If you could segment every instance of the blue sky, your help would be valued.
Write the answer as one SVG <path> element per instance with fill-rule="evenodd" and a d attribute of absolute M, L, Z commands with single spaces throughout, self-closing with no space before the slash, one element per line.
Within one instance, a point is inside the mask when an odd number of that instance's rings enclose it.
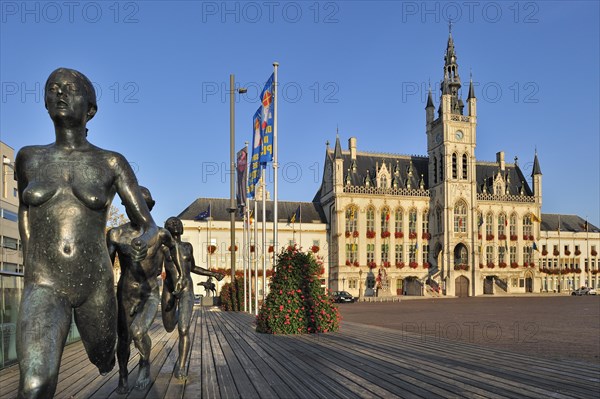
<path fill-rule="evenodd" d="M 472 71 L 478 103 L 477 159 L 494 162 L 496 152 L 505 150 L 507 161 L 516 157 L 528 177 L 536 148 L 543 173 L 543 213 L 579 214 L 600 226 L 600 84 L 599 5 L 598 1 L 456 2 L 386 1 L 304 2 L 84 1 L 70 2 L 2 1 L 1 5 L 0 46 L 0 139 L 17 150 L 25 145 L 50 143 L 54 140 L 53 127 L 43 105 L 43 85 L 50 72 L 61 65 L 80 70 L 95 83 L 99 96 L 99 112 L 88 125 L 90 142 L 122 153 L 133 164 L 140 182 L 152 191 L 157 203 L 153 214 L 158 224 L 179 213 L 197 197 L 228 197 L 229 131 L 228 75 L 235 72 L 236 80 L 250 91 L 236 102 L 236 151 L 251 139 L 251 119 L 258 106 L 258 92 L 272 71 L 272 61 L 278 61 L 280 86 L 279 121 L 280 199 L 310 201 L 320 185 L 326 140 L 334 144 L 337 127 L 345 150 L 349 136 L 357 137 L 359 151 L 426 155 L 425 104 L 428 82 L 433 83 L 436 108 L 450 17 L 458 57 L 459 73 L 466 87 Z"/>

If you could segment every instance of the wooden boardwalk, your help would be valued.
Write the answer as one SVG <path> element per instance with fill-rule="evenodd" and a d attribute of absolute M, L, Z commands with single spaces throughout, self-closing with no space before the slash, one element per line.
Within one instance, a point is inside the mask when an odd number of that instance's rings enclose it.
<path fill-rule="evenodd" d="M 188 381 L 182 382 L 173 379 L 171 374 L 177 355 L 177 332 L 166 334 L 157 317 L 151 332 L 153 346 L 151 362 L 153 382 L 144 393 L 133 389 L 128 395 L 116 395 L 118 369 L 103 378 L 88 361 L 81 343 L 71 344 L 64 351 L 56 398 L 191 398 L 217 399 L 222 398 L 530 398 L 598 398 L 600 390 L 600 365 L 596 364 L 539 359 L 456 341 L 421 337 L 400 331 L 345 322 L 339 333 L 301 336 L 275 336 L 254 333 L 254 317 L 243 313 L 222 312 L 215 308 L 196 308 L 192 330 L 193 342 Z M 15 398 L 18 381 L 18 367 L 11 367 L 0 372 L 0 398 Z M 138 350 L 133 349 L 130 364 L 130 385 L 134 382 L 137 375 Z"/>

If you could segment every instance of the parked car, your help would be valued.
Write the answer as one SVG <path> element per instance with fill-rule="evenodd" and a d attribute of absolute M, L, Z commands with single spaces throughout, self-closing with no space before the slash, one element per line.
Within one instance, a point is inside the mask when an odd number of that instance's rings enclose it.
<path fill-rule="evenodd" d="M 331 293 L 333 297 L 335 302 L 340 303 L 347 303 L 347 302 L 351 303 L 355 302 L 356 298 L 355 299 L 352 295 L 345 291 L 335 291 Z"/>
<path fill-rule="evenodd" d="M 586 287 L 581 287 L 581 288 L 574 290 L 571 295 L 575 296 L 592 295 L 597 295 L 596 290 Z"/>

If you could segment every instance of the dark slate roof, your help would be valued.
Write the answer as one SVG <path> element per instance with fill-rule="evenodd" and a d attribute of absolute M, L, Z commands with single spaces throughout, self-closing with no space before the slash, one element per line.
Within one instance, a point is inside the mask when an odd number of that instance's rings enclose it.
<path fill-rule="evenodd" d="M 420 187 L 421 175 L 423 175 L 424 185 L 424 189 L 428 189 L 428 158 L 423 156 L 368 153 L 357 152 L 356 159 L 352 161 L 349 151 L 342 153 L 344 176 L 343 185 L 347 184 L 348 178 L 352 186 L 365 186 L 368 178 L 372 187 L 377 187 L 377 183 L 375 179 L 377 175 L 377 167 L 381 168 L 384 163 L 390 173 L 392 181 L 389 182 L 393 188 L 394 179 L 397 179 L 399 188 L 407 188 L 409 181 L 411 189 L 417 189 Z M 409 176 L 409 171 L 412 162 L 412 175 Z"/>
<path fill-rule="evenodd" d="M 537 154 L 537 152 L 536 151 L 534 158 L 534 164 L 532 172 L 532 176 L 536 175 L 540 175 L 542 174 L 538 159 Z"/>
<path fill-rule="evenodd" d="M 469 91 L 468 95 L 468 99 L 475 98 L 474 89 L 472 80 L 470 80 Z"/>
<path fill-rule="evenodd" d="M 586 231 L 585 227 L 586 220 L 576 215 L 543 214 L 541 214 L 542 221 L 540 227 L 541 231 L 551 231 L 558 232 L 559 220 L 560 218 L 560 231 L 567 232 L 576 232 L 578 233 Z M 589 223 L 588 224 L 587 232 L 591 232 L 596 233 L 600 232 L 599 228 Z"/>
<path fill-rule="evenodd" d="M 219 221 L 229 221 L 230 215 L 227 210 L 229 208 L 230 200 L 225 198 L 198 198 L 176 217 L 185 220 L 194 220 L 197 215 L 202 212 L 207 210 L 210 203 L 212 220 Z M 278 218 L 280 222 L 286 221 L 295 213 L 299 206 L 301 207 L 301 217 L 302 223 L 326 223 L 325 215 L 319 203 L 308 202 L 278 201 Z M 273 201 L 266 201 L 266 212 L 267 222 L 272 221 L 273 209 Z M 259 220 L 262 216 L 262 202 L 258 201 L 258 207 Z M 236 222 L 243 219 L 236 213 Z M 254 209 L 253 203 L 250 209 Z"/>
<path fill-rule="evenodd" d="M 508 189 L 509 191 L 508 195 L 520 195 L 522 185 L 524 195 L 530 196 L 534 195 L 526 179 L 518 165 L 506 163 L 503 174 L 505 181 L 509 179 Z M 483 193 L 483 187 L 487 185 L 487 193 L 492 194 L 494 193 L 493 186 L 494 179 L 500 170 L 498 163 L 486 162 L 479 162 L 476 164 L 477 186 L 477 193 Z"/>

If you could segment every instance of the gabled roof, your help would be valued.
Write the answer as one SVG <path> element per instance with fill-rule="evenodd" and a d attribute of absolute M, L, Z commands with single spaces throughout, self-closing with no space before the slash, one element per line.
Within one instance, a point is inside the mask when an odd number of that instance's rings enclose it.
<path fill-rule="evenodd" d="M 230 221 L 230 215 L 228 211 L 230 200 L 225 198 L 198 198 L 176 217 L 185 220 L 194 220 L 198 214 L 207 210 L 210 203 L 211 216 L 213 221 Z M 300 212 L 302 223 L 326 223 L 326 219 L 320 204 L 312 202 L 278 201 L 278 218 L 280 222 L 286 221 L 295 213 L 299 206 L 302 208 Z M 273 214 L 273 201 L 266 201 L 266 214 L 267 222 L 272 222 Z M 255 215 L 255 220 L 259 220 L 262 216 L 262 203 L 258 200 L 258 219 Z M 243 220 L 236 211 L 235 221 L 239 221 Z M 254 209 L 252 204 L 250 209 Z"/>
<path fill-rule="evenodd" d="M 585 223 L 586 225 L 586 220 L 576 215 L 548 214 L 541 214 L 542 221 L 539 228 L 543 231 L 553 231 L 557 233 L 560 219 L 560 232 L 575 232 L 577 233 L 586 232 Z M 590 232 L 596 233 L 600 232 L 599 228 L 589 223 L 587 225 L 587 231 Z"/>
<path fill-rule="evenodd" d="M 494 179 L 499 172 L 501 173 L 505 181 L 508 181 L 508 195 L 520 195 L 522 187 L 523 189 L 523 195 L 532 196 L 533 193 L 526 179 L 518 165 L 512 164 L 505 164 L 505 171 L 500 171 L 498 164 L 490 162 L 477 162 L 476 166 L 477 186 L 477 193 L 480 194 L 484 192 L 483 187 L 487 186 L 487 193 L 491 194 L 494 193 L 493 188 Z"/>
<path fill-rule="evenodd" d="M 428 189 L 428 158 L 423 156 L 387 154 L 357 152 L 355 160 L 351 159 L 350 152 L 342 152 L 343 166 L 343 183 L 344 187 L 348 183 L 353 186 L 366 186 L 367 179 L 371 187 L 378 187 L 376 179 L 378 171 L 385 164 L 390 176 L 389 182 L 391 187 L 393 187 L 396 180 L 399 188 L 406 188 L 409 186 L 413 189 L 419 189 L 422 176 L 424 184 L 424 189 Z M 412 173 L 408 172 L 412 169 Z"/>

